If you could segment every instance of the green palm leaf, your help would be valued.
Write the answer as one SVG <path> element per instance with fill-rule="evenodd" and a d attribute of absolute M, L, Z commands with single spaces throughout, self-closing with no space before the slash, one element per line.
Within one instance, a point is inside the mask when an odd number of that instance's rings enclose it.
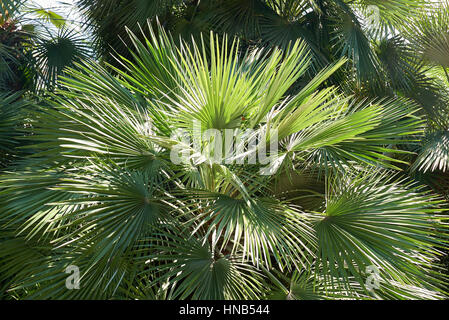
<path fill-rule="evenodd" d="M 34 55 L 38 69 L 38 89 L 46 88 L 51 89 L 55 87 L 57 79 L 63 72 L 66 67 L 73 67 L 75 63 L 80 61 L 89 57 L 89 49 L 83 37 L 82 37 L 75 32 L 65 28 L 59 30 L 57 35 L 53 36 L 40 38 L 36 46 Z"/>
<path fill-rule="evenodd" d="M 21 100 L 21 92 L 13 94 L 0 94 L 0 166 L 5 166 L 10 159 L 15 156 L 16 152 L 15 148 L 20 145 L 19 136 L 24 134 L 20 132 L 20 125 L 24 126 L 23 120 L 25 107 L 30 104 L 27 101 Z"/>
<path fill-rule="evenodd" d="M 424 144 L 416 160 L 411 169 L 421 171 L 425 173 L 429 171 L 432 172 L 436 171 L 445 172 L 447 171 L 449 162 L 449 135 L 447 131 L 440 131 L 429 134 L 425 137 Z"/>
<path fill-rule="evenodd" d="M 432 230 L 436 225 L 438 216 L 431 215 L 431 205 L 437 203 L 435 199 L 417 189 L 401 185 L 401 181 L 387 180 L 385 174 L 370 173 L 366 174 L 347 174 L 329 181 L 324 210 L 318 215 L 315 227 L 318 239 L 320 263 L 324 277 L 341 277 L 345 280 L 341 283 L 350 291 L 350 277 L 353 276 L 367 292 L 365 272 L 367 267 L 374 266 L 379 269 L 380 289 L 374 292 L 380 296 L 384 294 L 389 295 L 393 287 L 398 286 L 398 294 L 402 291 L 401 287 L 418 286 L 431 291 L 442 291 L 438 284 L 443 277 L 441 273 L 429 268 L 430 263 L 440 254 L 436 247 L 437 239 L 431 236 Z M 409 298 L 413 298 L 414 292 L 408 292 Z M 415 298 L 419 297 L 418 291 Z"/>

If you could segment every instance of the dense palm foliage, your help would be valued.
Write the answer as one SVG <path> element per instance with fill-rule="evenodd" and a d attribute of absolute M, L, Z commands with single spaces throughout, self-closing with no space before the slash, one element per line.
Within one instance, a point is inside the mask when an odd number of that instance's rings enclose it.
<path fill-rule="evenodd" d="M 87 18 L 100 60 L 89 60 L 85 41 L 62 26 L 56 35 L 34 41 L 33 68 L 40 70 L 38 90 L 46 88 L 44 101 L 29 91 L 26 101 L 20 93 L 0 95 L 0 154 L 4 173 L 0 178 L 0 293 L 5 299 L 445 299 L 447 294 L 447 214 L 449 144 L 447 111 L 448 89 L 447 5 L 431 6 L 420 0 L 358 1 L 329 0 L 167 1 L 79 1 L 79 6 Z M 66 267 L 76 265 L 81 273 L 80 290 L 68 290 Z M 6 41 L 30 41 L 28 36 L 9 32 Z M 18 55 L 3 55 L 5 65 L 13 66 Z M 267 161 L 256 161 L 260 150 L 269 152 Z M 29 69 L 20 64 L 15 73 L 25 77 Z M 372 288 L 372 270 L 376 270 L 378 286 Z M 45 18 L 62 22 L 46 10 Z M 25 55 L 29 47 L 14 45 Z"/>
<path fill-rule="evenodd" d="M 58 77 L 64 74 L 64 68 L 71 66 L 92 55 L 92 49 L 88 47 L 88 42 L 75 28 L 72 23 L 53 11 L 46 8 L 42 8 L 32 2 L 16 0 L 1 0 L 0 5 L 0 114 L 2 118 L 2 126 L 0 130 L 7 138 L 2 137 L 0 149 L 0 168 L 2 168 L 12 160 L 24 155 L 24 150 L 18 150 L 27 141 L 23 139 L 16 139 L 9 141 L 12 137 L 22 135 L 21 128 L 29 126 L 28 120 L 29 110 L 34 105 L 45 107 L 46 103 L 42 99 L 48 91 L 53 91 L 58 85 Z"/>
<path fill-rule="evenodd" d="M 64 67 L 73 66 L 78 61 L 89 56 L 91 50 L 87 46 L 86 42 L 63 17 L 52 11 L 24 1 L 0 1 L 0 68 L 1 72 L 0 79 L 0 91 L 24 91 L 41 92 L 45 90 L 52 90 L 56 84 L 57 76 L 63 73 Z"/>
<path fill-rule="evenodd" d="M 136 35 L 139 30 L 138 24 L 143 25 L 149 17 L 159 17 L 163 25 L 175 35 L 175 41 L 179 34 L 187 39 L 191 36 L 198 38 L 200 32 L 207 34 L 211 30 L 240 37 L 245 46 L 265 45 L 286 47 L 292 40 L 303 39 L 311 49 L 314 66 L 323 66 L 342 56 L 351 58 L 352 71 L 358 80 L 358 86 L 383 86 L 382 62 L 377 51 L 381 46 L 376 40 L 383 40 L 396 31 L 401 30 L 406 23 L 426 9 L 426 1 L 416 0 L 396 0 L 382 1 L 362 0 L 352 1 L 330 0 L 250 0 L 236 1 L 232 0 L 184 1 L 142 1 L 138 0 L 128 1 L 78 0 L 80 5 L 89 19 L 98 45 L 104 52 L 104 59 L 111 60 L 110 48 L 120 53 L 127 53 L 126 45 L 129 41 L 124 27 L 128 26 Z M 110 33 L 111 28 L 117 29 L 117 33 Z M 371 10 L 374 4 L 378 11 Z"/>

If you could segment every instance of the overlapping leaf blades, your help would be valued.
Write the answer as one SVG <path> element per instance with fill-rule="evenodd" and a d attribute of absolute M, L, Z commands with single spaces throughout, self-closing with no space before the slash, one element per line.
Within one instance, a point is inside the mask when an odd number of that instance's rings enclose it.
<path fill-rule="evenodd" d="M 121 60 L 128 70 L 115 77 L 96 64 L 80 66 L 79 71 L 72 71 L 48 110 L 35 116 L 33 124 L 35 156 L 28 158 L 27 169 L 4 175 L 1 180 L 0 199 L 4 205 L 0 210 L 1 233 L 10 245 L 0 251 L 3 264 L 10 266 L 23 246 L 27 246 L 27 272 L 12 267 L 2 278 L 8 290 L 33 298 L 114 298 L 145 284 L 141 293 L 150 297 L 209 299 L 266 298 L 275 285 L 290 297 L 300 297 L 300 287 L 320 297 L 391 298 L 440 298 L 444 296 L 441 274 L 429 267 L 444 244 L 435 234 L 442 225 L 438 216 L 437 201 L 400 181 L 391 182 L 380 167 L 396 167 L 397 145 L 422 131 L 422 121 L 415 115 L 416 105 L 404 99 L 357 103 L 339 93 L 338 88 L 322 88 L 322 84 L 342 64 L 331 65 L 320 73 L 296 95 L 287 91 L 307 70 L 311 60 L 302 42 L 291 44 L 285 52 L 277 49 L 262 58 L 262 53 L 239 53 L 234 45 L 211 34 L 208 44 L 191 42 L 175 46 L 169 35 L 159 29 L 143 42 L 134 37 L 134 60 Z M 278 130 L 279 150 L 269 155 L 276 160 L 268 169 L 272 175 L 260 175 L 261 164 L 214 163 L 205 153 L 201 161 L 176 164 L 170 160 L 170 150 L 192 151 L 193 145 L 180 143 L 171 136 L 176 129 L 189 129 L 197 119 L 203 129 Z M 277 194 L 273 187 L 282 175 L 292 176 L 293 170 L 318 167 L 323 171 L 310 173 L 317 182 L 324 171 L 327 176 L 328 188 L 314 207 L 305 209 L 300 199 Z M 82 274 L 80 291 L 66 291 L 64 268 L 72 264 L 79 266 Z M 364 268 L 374 264 L 381 269 L 382 289 L 373 293 L 366 288 Z M 293 276 L 290 289 L 278 272 Z M 309 285 L 312 278 L 319 283 L 317 291 Z M 367 172 L 364 166 L 377 166 L 375 173 Z M 419 285 L 426 287 L 422 291 L 410 290 Z M 274 138 L 269 135 L 262 143 L 267 144 Z M 355 168 L 362 170 L 360 175 L 351 174 Z M 312 275 L 297 276 L 305 270 Z M 46 251 L 43 259 L 39 253 L 41 248 Z"/>

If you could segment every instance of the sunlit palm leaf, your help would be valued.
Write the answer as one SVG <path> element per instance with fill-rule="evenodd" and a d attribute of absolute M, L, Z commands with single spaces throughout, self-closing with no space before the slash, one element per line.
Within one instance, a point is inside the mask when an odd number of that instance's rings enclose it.
<path fill-rule="evenodd" d="M 56 82 L 58 78 L 63 72 L 65 68 L 75 66 L 73 64 L 89 57 L 90 51 L 83 37 L 82 37 L 74 31 L 64 28 L 59 31 L 57 35 L 39 39 L 34 51 L 34 54 L 38 68 L 38 73 L 39 77 L 38 82 L 38 87 L 41 88 L 52 89 L 56 86 Z"/>
<path fill-rule="evenodd" d="M 387 180 L 385 175 L 373 172 L 366 174 L 348 174 L 329 181 L 324 212 L 317 216 L 316 230 L 320 249 L 319 256 L 325 277 L 343 277 L 345 281 L 339 283 L 345 285 L 350 290 L 350 276 L 354 277 L 368 293 L 366 267 L 374 266 L 379 269 L 380 289 L 374 292 L 381 296 L 398 285 L 398 294 L 403 286 L 419 286 L 429 290 L 438 290 L 438 278 L 442 279 L 442 275 L 430 268 L 439 252 L 435 247 L 438 239 L 431 236 L 437 217 L 431 215 L 430 207 L 436 200 L 416 189 L 401 185 L 401 181 Z M 414 294 L 411 290 L 408 294 L 413 298 Z"/>
<path fill-rule="evenodd" d="M 149 271 L 157 272 L 158 276 L 154 281 L 155 284 L 166 284 L 173 287 L 170 291 L 169 297 L 184 299 L 189 297 L 193 299 L 254 299 L 263 292 L 262 275 L 250 264 L 242 262 L 242 258 L 237 255 L 230 255 L 213 248 L 209 243 L 201 241 L 184 233 L 170 232 L 169 235 L 162 233 L 140 248 L 147 248 L 151 250 L 149 255 L 143 256 L 149 267 Z"/>
<path fill-rule="evenodd" d="M 441 131 L 439 132 L 435 132 L 427 135 L 424 140 L 424 145 L 411 169 L 414 170 L 419 170 L 425 173 L 429 171 L 432 172 L 436 171 L 445 172 L 449 169 L 449 131 Z"/>

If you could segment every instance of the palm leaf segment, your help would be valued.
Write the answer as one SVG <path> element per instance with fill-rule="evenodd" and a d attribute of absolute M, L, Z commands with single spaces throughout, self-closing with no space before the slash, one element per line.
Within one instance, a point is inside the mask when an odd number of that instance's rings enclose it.
<path fill-rule="evenodd" d="M 19 137 L 21 134 L 16 130 L 19 129 L 24 117 L 24 110 L 28 103 L 27 101 L 20 100 L 20 93 L 10 95 L 6 94 L 0 94 L 0 167 L 4 166 L 15 156 L 15 148 L 20 145 Z"/>

